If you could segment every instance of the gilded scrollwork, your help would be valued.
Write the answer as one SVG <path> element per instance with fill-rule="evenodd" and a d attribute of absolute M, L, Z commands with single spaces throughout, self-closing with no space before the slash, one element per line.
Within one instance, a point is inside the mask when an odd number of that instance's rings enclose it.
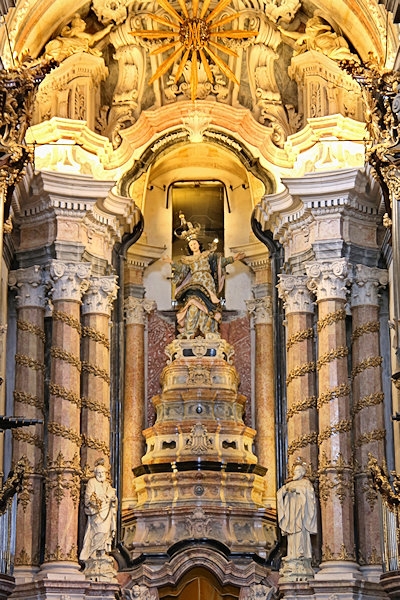
<path fill-rule="evenodd" d="M 364 433 L 358 437 L 354 444 L 355 448 L 359 448 L 365 445 L 375 441 L 381 441 L 386 439 L 386 433 L 385 429 L 376 429 L 371 431 Z"/>
<path fill-rule="evenodd" d="M 62 438 L 67 439 L 73 443 L 80 447 L 82 443 L 81 435 L 75 431 L 58 423 L 54 422 L 48 422 L 48 429 L 49 433 Z"/>
<path fill-rule="evenodd" d="M 329 546 L 325 544 L 322 551 L 322 559 L 324 562 L 327 561 L 337 560 L 338 561 L 356 561 L 355 549 L 350 550 L 346 548 L 345 544 L 342 544 L 340 548 L 340 552 L 334 553 Z"/>
<path fill-rule="evenodd" d="M 107 336 L 104 334 L 91 327 L 86 326 L 82 326 L 82 335 L 83 337 L 87 337 L 103 345 L 106 349 L 110 349 L 110 342 Z"/>
<path fill-rule="evenodd" d="M 22 391 L 18 390 L 14 390 L 13 395 L 15 403 L 16 402 L 33 406 L 38 409 L 44 414 L 44 401 L 36 396 L 32 394 Z"/>
<path fill-rule="evenodd" d="M 71 390 L 68 389 L 60 385 L 50 382 L 49 387 L 49 393 L 57 397 L 62 398 L 72 403 L 79 407 L 81 406 L 81 400 L 79 396 Z"/>
<path fill-rule="evenodd" d="M 287 351 L 294 345 L 302 341 L 309 339 L 313 339 L 314 337 L 314 332 L 313 328 L 309 328 L 295 333 L 291 335 L 288 339 L 286 343 L 286 347 Z"/>
<path fill-rule="evenodd" d="M 108 456 L 110 451 L 108 444 L 102 440 L 95 438 L 89 436 L 85 434 L 82 434 L 82 445 L 92 449 L 97 450 L 106 456 Z"/>
<path fill-rule="evenodd" d="M 22 320 L 18 320 L 17 323 L 17 328 L 21 331 L 26 331 L 40 338 L 43 343 L 45 342 L 45 334 L 44 329 L 32 323 Z"/>
<path fill-rule="evenodd" d="M 62 311 L 57 310 L 53 310 L 52 316 L 54 321 L 55 320 L 56 320 L 64 323 L 75 329 L 81 336 L 82 330 L 80 322 L 80 321 L 71 315 Z"/>
<path fill-rule="evenodd" d="M 79 400 L 81 400 L 81 406 L 89 410 L 97 412 L 104 415 L 106 418 L 110 419 L 110 409 L 99 401 L 90 398 L 84 397 L 83 397 Z"/>
<path fill-rule="evenodd" d="M 296 367 L 287 375 L 286 380 L 287 384 L 288 384 L 296 378 L 299 377 L 303 376 L 309 373 L 315 372 L 316 368 L 316 363 L 312 361 L 303 364 Z"/>
<path fill-rule="evenodd" d="M 292 441 L 289 445 L 287 453 L 289 457 L 300 449 L 308 446 L 309 445 L 317 444 L 318 440 L 318 436 L 317 432 L 311 432 L 311 433 L 303 435 Z"/>
<path fill-rule="evenodd" d="M 15 356 L 15 360 L 16 364 L 34 369 L 34 370 L 43 371 L 44 373 L 45 367 L 44 363 L 34 359 L 29 356 L 21 354 L 16 354 Z"/>
<path fill-rule="evenodd" d="M 45 562 L 57 562 L 61 561 L 72 562 L 77 562 L 77 547 L 75 544 L 71 546 L 70 550 L 68 552 L 64 552 L 58 544 L 52 552 L 46 548 L 45 555 L 45 559 L 44 557 Z"/>
<path fill-rule="evenodd" d="M 320 357 L 317 361 L 316 366 L 318 372 L 323 366 L 337 359 L 344 358 L 348 357 L 348 348 L 345 346 L 341 346 L 331 350 L 325 354 Z"/>
<path fill-rule="evenodd" d="M 318 443 L 319 445 L 334 435 L 342 433 L 349 433 L 352 429 L 352 421 L 347 419 L 343 419 L 335 424 L 327 427 L 320 432 L 318 436 Z"/>
<path fill-rule="evenodd" d="M 32 434 L 26 431 L 19 429 L 12 429 L 12 435 L 13 439 L 23 442 L 25 442 L 38 448 L 43 451 L 44 447 L 42 437 L 37 434 Z"/>
<path fill-rule="evenodd" d="M 294 415 L 309 409 L 314 409 L 317 405 L 317 399 L 315 396 L 311 396 L 294 403 L 293 403 L 287 411 L 286 419 L 288 420 Z"/>
<path fill-rule="evenodd" d="M 336 311 L 327 315 L 322 319 L 317 322 L 317 330 L 319 334 L 322 330 L 329 325 L 335 324 L 346 319 L 346 309 L 340 309 Z"/>
<path fill-rule="evenodd" d="M 321 501 L 326 503 L 330 498 L 333 492 L 342 506 L 348 500 L 354 501 L 354 485 L 353 481 L 354 471 L 354 465 L 352 460 L 346 461 L 340 452 L 335 460 L 329 460 L 325 452 L 322 452 L 318 471 L 319 483 L 319 492 Z"/>
<path fill-rule="evenodd" d="M 320 409 L 323 405 L 339 398 L 348 396 L 350 394 L 351 390 L 350 386 L 346 384 L 341 384 L 319 395 L 317 401 L 317 408 Z"/>
<path fill-rule="evenodd" d="M 353 417 L 358 413 L 365 408 L 378 405 L 383 403 L 384 399 L 384 392 L 378 392 L 376 393 L 370 394 L 361 398 L 355 403 L 353 407 L 352 412 Z"/>
<path fill-rule="evenodd" d="M 354 367 L 351 372 L 351 375 L 353 379 L 359 374 L 369 368 L 376 368 L 381 366 L 383 360 L 381 356 L 372 356 L 374 357 L 369 357 L 363 360 Z"/>
<path fill-rule="evenodd" d="M 91 364 L 87 361 L 82 361 L 82 371 L 101 378 L 102 379 L 109 385 L 111 381 L 109 373 L 104 369 L 96 365 Z"/>
<path fill-rule="evenodd" d="M 49 460 L 47 468 L 45 472 L 46 496 L 46 500 L 48 503 L 51 493 L 59 506 L 64 497 L 66 492 L 68 492 L 75 507 L 78 505 L 80 494 L 80 485 L 82 473 L 80 467 L 78 454 L 75 454 L 71 460 L 66 460 L 63 454 L 60 451 L 54 461 Z"/>
<path fill-rule="evenodd" d="M 364 323 L 365 324 L 359 326 L 353 330 L 352 337 L 352 342 L 364 335 L 370 333 L 378 333 L 380 329 L 380 325 L 378 321 L 370 321 L 372 322 Z"/>

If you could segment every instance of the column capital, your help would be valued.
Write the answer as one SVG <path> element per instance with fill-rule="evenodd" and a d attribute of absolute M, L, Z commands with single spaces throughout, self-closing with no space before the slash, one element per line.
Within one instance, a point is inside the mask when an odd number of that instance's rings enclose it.
<path fill-rule="evenodd" d="M 359 264 L 354 266 L 351 301 L 351 306 L 355 307 L 363 305 L 373 305 L 377 306 L 379 303 L 379 288 L 387 286 L 388 280 L 388 274 L 386 270 L 375 267 L 369 267 Z"/>
<path fill-rule="evenodd" d="M 82 308 L 82 314 L 105 314 L 110 316 L 113 303 L 117 296 L 118 287 L 117 282 L 117 276 L 111 275 L 112 276 L 94 277 L 90 278 L 89 286 L 83 297 Z"/>
<path fill-rule="evenodd" d="M 272 324 L 272 298 L 269 296 L 265 296 L 263 297 L 245 301 L 249 313 L 254 319 L 255 325 L 264 324 Z"/>
<path fill-rule="evenodd" d="M 311 292 L 307 285 L 309 279 L 305 276 L 296 276 L 280 274 L 279 277 L 279 282 L 277 286 L 279 296 L 283 301 L 286 314 L 295 313 L 314 313 L 314 300 Z"/>
<path fill-rule="evenodd" d="M 156 309 L 156 304 L 155 300 L 141 299 L 131 296 L 125 299 L 124 306 L 125 320 L 127 325 L 145 325 L 145 315 L 150 313 Z"/>
<path fill-rule="evenodd" d="M 91 267 L 91 263 L 68 263 L 57 260 L 52 260 L 49 265 L 49 279 L 52 285 L 51 294 L 52 300 L 68 300 L 80 302 L 83 293 L 88 289 Z"/>
<path fill-rule="evenodd" d="M 342 300 L 346 301 L 349 290 L 347 286 L 351 281 L 349 265 L 347 259 L 341 259 L 331 262 L 317 262 L 306 265 L 306 272 L 309 279 L 307 286 L 317 296 L 317 301 L 326 300 Z"/>
<path fill-rule="evenodd" d="M 8 283 L 11 288 L 17 290 L 16 300 L 18 308 L 34 307 L 39 308 L 45 308 L 45 283 L 43 270 L 41 266 L 35 265 L 30 267 L 18 269 L 10 272 L 9 275 Z"/>

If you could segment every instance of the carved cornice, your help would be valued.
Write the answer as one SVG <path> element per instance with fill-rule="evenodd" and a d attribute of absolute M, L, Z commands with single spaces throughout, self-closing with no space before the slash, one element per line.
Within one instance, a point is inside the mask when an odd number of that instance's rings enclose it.
<path fill-rule="evenodd" d="M 112 276 L 96 277 L 91 277 L 88 289 L 83 296 L 82 307 L 82 314 L 103 314 L 110 316 L 113 303 L 117 296 L 117 292 L 118 288 L 117 283 L 117 277 L 113 275 Z"/>
<path fill-rule="evenodd" d="M 249 300 L 246 301 L 247 310 L 254 320 L 255 325 L 268 324 L 272 324 L 272 298 L 269 296 L 264 296 L 266 297 Z"/>
<path fill-rule="evenodd" d="M 386 270 L 368 267 L 360 264 L 354 266 L 351 300 L 351 306 L 354 307 L 368 305 L 372 305 L 377 306 L 379 303 L 379 288 L 387 286 L 388 280 L 388 274 Z"/>
<path fill-rule="evenodd" d="M 139 299 L 131 296 L 125 299 L 124 308 L 126 325 L 145 325 L 146 316 L 156 309 L 156 302 L 151 300 L 143 299 Z"/>
<path fill-rule="evenodd" d="M 83 294 L 88 288 L 90 282 L 89 278 L 91 269 L 90 263 L 66 263 L 56 260 L 52 260 L 49 266 L 50 283 L 52 284 L 51 295 L 53 301 L 71 300 L 76 302 L 80 302 Z"/>
<path fill-rule="evenodd" d="M 304 312 L 313 314 L 315 309 L 313 297 L 307 285 L 307 278 L 304 276 L 295 276 L 279 274 L 279 282 L 277 286 L 278 292 L 280 297 L 283 301 L 286 314 Z"/>
<path fill-rule="evenodd" d="M 350 283 L 349 266 L 347 260 L 341 259 L 333 262 L 317 263 L 306 265 L 306 271 L 309 279 L 308 288 L 316 294 L 317 301 L 326 300 L 341 300 L 346 301 L 347 295 L 349 291 L 347 287 Z"/>
<path fill-rule="evenodd" d="M 16 270 L 9 273 L 9 278 L 8 282 L 10 287 L 17 290 L 16 300 L 18 308 L 34 307 L 41 308 L 45 308 L 45 293 L 44 276 L 42 267 L 36 265 L 31 267 Z"/>

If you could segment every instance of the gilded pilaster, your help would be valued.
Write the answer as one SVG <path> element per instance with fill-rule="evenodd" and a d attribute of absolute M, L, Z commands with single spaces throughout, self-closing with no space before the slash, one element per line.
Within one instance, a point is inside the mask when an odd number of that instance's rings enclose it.
<path fill-rule="evenodd" d="M 371 453 L 381 464 L 385 457 L 385 434 L 381 364 L 382 360 L 379 339 L 379 287 L 387 284 L 388 278 L 385 270 L 358 265 L 354 268 L 351 303 L 353 327 L 352 332 L 352 377 L 354 436 L 354 453 L 356 461 L 355 488 L 358 523 L 359 549 L 359 560 L 361 567 L 367 578 L 378 581 L 382 571 L 382 559 L 380 546 L 378 542 L 380 535 L 380 518 L 378 500 L 368 481 L 368 454 Z"/>
<path fill-rule="evenodd" d="M 25 468 L 24 485 L 19 497 L 17 512 L 17 523 L 15 571 L 16 580 L 21 583 L 31 581 L 39 569 L 41 518 L 41 512 L 37 508 L 42 506 L 43 462 L 44 441 L 43 436 L 44 404 L 44 357 L 45 335 L 44 325 L 45 289 L 42 267 L 38 266 L 31 267 L 10 272 L 9 277 L 9 286 L 16 290 L 17 320 L 17 336 L 15 364 L 14 415 L 39 421 L 43 423 L 13 430 L 13 461 L 22 460 Z"/>
<path fill-rule="evenodd" d="M 322 538 L 322 558 L 321 569 L 315 578 L 321 579 L 333 577 L 352 578 L 360 575 L 355 555 L 354 501 L 354 478 L 352 448 L 352 422 L 348 362 L 348 349 L 346 341 L 346 307 L 348 288 L 350 277 L 347 261 L 342 259 L 329 263 L 314 263 L 307 266 L 307 275 L 309 279 L 309 288 L 316 294 L 318 307 L 318 357 L 316 365 L 319 386 L 317 402 L 319 427 L 318 432 L 319 458 L 319 494 L 321 510 Z"/>
<path fill-rule="evenodd" d="M 82 308 L 82 342 L 81 346 L 82 368 L 82 379 L 81 400 L 82 404 L 81 425 L 82 440 L 81 457 L 82 467 L 92 466 L 101 455 L 109 464 L 110 452 L 110 345 L 109 322 L 112 304 L 116 297 L 117 291 L 116 276 L 111 276 L 91 277 L 89 287 L 83 297 Z"/>
<path fill-rule="evenodd" d="M 317 427 L 315 361 L 313 320 L 315 308 L 313 297 L 307 286 L 307 278 L 302 276 L 279 275 L 278 293 L 284 302 L 287 336 L 286 345 L 287 367 L 287 416 L 288 438 L 288 465 L 290 473 L 299 455 L 308 464 L 312 465 L 313 472 L 317 467 Z"/>
<path fill-rule="evenodd" d="M 49 390 L 48 449 L 46 471 L 46 528 L 45 559 L 42 568 L 45 574 L 77 571 L 79 567 L 77 560 L 78 512 L 80 492 L 80 451 L 82 440 L 80 429 L 81 422 L 80 417 L 81 408 L 80 381 L 82 366 L 80 355 L 81 325 L 80 320 L 80 308 L 82 296 L 89 286 L 90 263 L 65 263 L 55 260 L 50 263 L 49 272 L 52 289 L 51 293 L 53 305 L 52 340 L 50 352 L 51 368 Z"/>
<path fill-rule="evenodd" d="M 255 440 L 256 454 L 261 465 L 268 467 L 268 474 L 266 478 L 265 498 L 268 503 L 275 503 L 276 491 L 276 457 L 275 434 L 275 400 L 274 377 L 274 353 L 272 307 L 272 299 L 269 295 L 261 298 L 246 301 L 247 309 L 253 319 L 255 334 L 255 419 L 257 434 Z"/>
<path fill-rule="evenodd" d="M 145 424 L 145 343 L 144 339 L 146 318 L 149 313 L 156 309 L 156 305 L 154 301 L 129 296 L 125 301 L 124 309 L 125 313 L 125 376 L 123 414 L 123 435 L 122 480 L 123 484 L 122 495 L 122 506 L 128 506 L 134 495 L 133 478 L 132 469 L 140 465 L 144 450 L 144 439 L 142 434 Z"/>

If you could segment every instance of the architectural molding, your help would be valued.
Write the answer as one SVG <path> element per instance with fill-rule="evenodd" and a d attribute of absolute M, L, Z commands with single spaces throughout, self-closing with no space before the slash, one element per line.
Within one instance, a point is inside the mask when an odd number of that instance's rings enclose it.
<path fill-rule="evenodd" d="M 150 300 L 146 299 L 140 299 L 131 296 L 125 299 L 124 306 L 125 319 L 126 325 L 144 325 L 146 320 L 146 316 L 156 309 L 156 305 L 155 301 Z"/>
<path fill-rule="evenodd" d="M 52 286 L 50 294 L 53 301 L 62 300 L 60 301 L 71 300 L 77 302 L 81 302 L 82 294 L 87 290 L 90 283 L 90 277 L 91 267 L 90 263 L 66 263 L 56 260 L 52 260 L 48 268 L 49 282 Z"/>
<path fill-rule="evenodd" d="M 17 290 L 16 300 L 18 308 L 35 307 L 40 308 L 44 308 L 46 295 L 44 274 L 42 266 L 34 266 L 9 272 L 9 286 L 13 289 Z"/>
<path fill-rule="evenodd" d="M 351 298 L 351 307 L 370 305 L 379 306 L 379 289 L 385 287 L 388 282 L 388 274 L 386 270 L 382 269 L 369 267 L 360 264 L 353 267 L 353 276 Z"/>
<path fill-rule="evenodd" d="M 326 300 L 347 300 L 347 296 L 349 291 L 347 287 L 351 280 L 349 266 L 347 260 L 343 259 L 328 263 L 314 263 L 306 266 L 307 275 L 309 279 L 308 288 L 317 295 L 317 301 Z"/>
<path fill-rule="evenodd" d="M 283 300 L 286 314 L 296 313 L 300 312 L 313 313 L 315 309 L 312 294 L 307 284 L 307 277 L 303 276 L 296 276 L 279 274 L 279 282 L 277 287 L 280 298 Z"/>
<path fill-rule="evenodd" d="M 117 276 L 111 275 L 112 276 L 96 277 L 91 277 L 89 286 L 83 297 L 82 306 L 82 314 L 105 314 L 110 316 L 113 303 L 117 296 L 118 287 L 117 284 Z"/>

